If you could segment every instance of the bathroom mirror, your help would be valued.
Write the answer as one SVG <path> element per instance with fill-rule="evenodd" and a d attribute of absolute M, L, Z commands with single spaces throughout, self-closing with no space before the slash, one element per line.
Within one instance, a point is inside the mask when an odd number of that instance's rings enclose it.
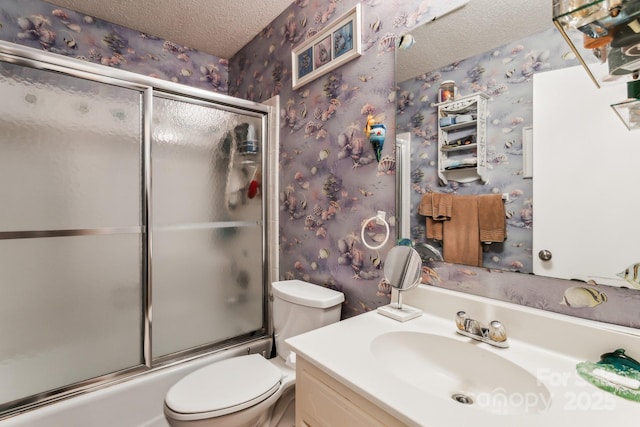
<path fill-rule="evenodd" d="M 415 211 L 423 192 L 435 192 L 466 194 L 504 193 L 509 237 L 504 243 L 487 245 L 484 254 L 483 267 L 526 273 L 533 273 L 534 258 L 539 256 L 533 249 L 534 206 L 533 180 L 523 174 L 523 161 L 527 136 L 533 123 L 533 79 L 535 74 L 580 65 L 569 46 L 553 25 L 551 3 L 521 2 L 514 8 L 512 2 L 499 0 L 472 0 L 464 7 L 440 19 L 409 31 L 415 41 L 410 48 L 396 50 L 397 108 L 396 112 L 397 134 L 411 139 L 411 153 L 408 157 L 397 150 L 397 170 L 402 171 L 402 163 L 410 156 L 409 185 L 398 172 L 399 214 L 408 210 L 411 227 L 403 237 L 409 237 L 415 242 L 431 243 L 424 235 L 426 219 Z M 449 79 L 455 80 L 462 96 L 481 91 L 489 95 L 487 130 L 487 159 L 489 174 L 487 182 L 441 184 L 436 177 L 437 147 L 437 133 L 434 103 L 440 82 Z M 607 192 L 617 192 L 619 187 L 612 183 L 607 188 Z M 563 199 L 571 204 L 572 193 L 565 193 Z M 544 158 L 534 158 L 534 164 L 544 162 Z M 611 256 L 612 247 L 606 247 L 607 257 Z M 545 225 L 545 221 L 534 225 L 539 229 Z M 552 262 L 560 263 L 559 257 L 554 257 Z M 558 205 L 557 209 L 573 209 Z M 587 215 L 581 211 L 573 215 Z M 553 276 L 544 272 L 535 274 Z M 566 167 L 579 165 L 573 162 Z M 572 171 L 565 169 L 566 176 Z"/>
<path fill-rule="evenodd" d="M 400 290 L 405 290 L 410 289 L 416 286 L 420 283 L 420 279 L 422 264 L 421 258 L 417 251 L 411 247 L 407 246 L 396 246 L 391 249 L 387 255 L 384 266 L 384 275 L 391 287 Z"/>

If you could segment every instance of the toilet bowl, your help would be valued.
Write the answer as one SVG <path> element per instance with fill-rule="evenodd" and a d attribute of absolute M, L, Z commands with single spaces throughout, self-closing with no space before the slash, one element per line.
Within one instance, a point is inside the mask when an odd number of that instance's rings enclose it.
<path fill-rule="evenodd" d="M 295 422 L 295 363 L 285 339 L 322 326 L 339 321 L 341 304 L 345 296 L 339 292 L 298 280 L 291 280 L 272 283 L 274 299 L 273 308 L 275 340 L 277 356 L 268 360 L 257 354 L 239 356 L 216 362 L 192 372 L 173 385 L 165 397 L 164 416 L 172 427 L 293 427 Z"/>

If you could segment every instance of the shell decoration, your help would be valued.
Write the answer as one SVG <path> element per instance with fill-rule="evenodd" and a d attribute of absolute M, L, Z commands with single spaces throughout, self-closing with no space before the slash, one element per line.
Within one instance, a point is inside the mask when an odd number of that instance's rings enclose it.
<path fill-rule="evenodd" d="M 630 284 L 634 289 L 640 289 L 640 262 L 631 265 L 621 272 L 616 274 Z"/>
<path fill-rule="evenodd" d="M 604 293 L 594 288 L 582 287 L 570 287 L 565 290 L 563 298 L 560 304 L 575 308 L 593 308 L 607 301 L 607 295 Z"/>
<path fill-rule="evenodd" d="M 396 158 L 390 155 L 384 155 L 380 160 L 378 167 L 378 175 L 390 174 L 394 174 L 396 169 Z"/>

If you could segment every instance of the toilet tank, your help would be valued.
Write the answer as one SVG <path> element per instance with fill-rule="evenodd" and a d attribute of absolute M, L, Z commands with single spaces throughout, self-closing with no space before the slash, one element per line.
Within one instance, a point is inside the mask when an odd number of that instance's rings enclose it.
<path fill-rule="evenodd" d="M 340 321 L 341 305 L 344 300 L 344 293 L 299 280 L 287 280 L 272 283 L 273 299 L 273 322 L 277 355 L 286 360 L 292 350 L 284 341 L 289 338 L 320 327 Z"/>

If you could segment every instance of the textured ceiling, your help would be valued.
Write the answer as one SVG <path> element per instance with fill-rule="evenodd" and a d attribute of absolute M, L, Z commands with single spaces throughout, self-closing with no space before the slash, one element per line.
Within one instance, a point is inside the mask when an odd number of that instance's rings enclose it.
<path fill-rule="evenodd" d="M 50 3 L 73 10 L 148 34 L 199 50 L 221 58 L 229 59 L 240 49 L 292 4 L 294 0 L 73 0 L 44 0 Z"/>
<path fill-rule="evenodd" d="M 398 58 L 397 81 L 403 81 L 429 71 L 435 70 L 452 63 L 493 49 L 505 44 L 518 40 L 553 27 L 552 16 L 552 0 L 470 0 L 468 4 L 450 14 L 410 31 L 417 41 L 409 50 L 398 49 Z"/>
<path fill-rule="evenodd" d="M 228 60 L 293 3 L 292 0 L 45 0 L 50 3 L 181 44 Z M 410 55 L 409 60 L 399 61 L 414 68 L 398 69 L 399 81 L 405 80 L 404 76 L 413 77 L 428 70 L 432 70 L 552 27 L 551 17 L 552 7 L 551 0 L 470 0 L 467 5 L 452 13 L 422 27 L 426 35 L 420 36 L 421 28 L 411 31 L 419 41 L 408 51 L 400 51 L 398 55 Z M 429 50 L 425 55 L 421 52 L 426 46 Z"/>

